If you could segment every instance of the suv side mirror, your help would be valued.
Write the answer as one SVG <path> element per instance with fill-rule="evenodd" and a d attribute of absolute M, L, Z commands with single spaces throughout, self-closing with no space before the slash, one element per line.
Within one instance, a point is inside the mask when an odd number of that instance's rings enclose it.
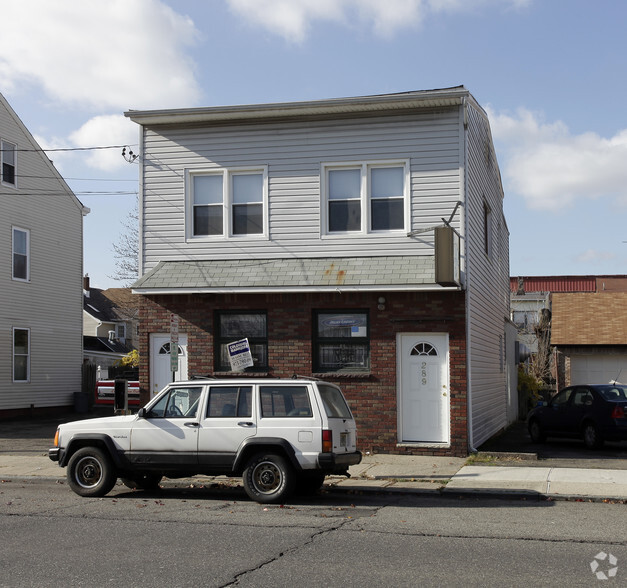
<path fill-rule="evenodd" d="M 146 410 L 143 406 L 142 408 L 140 408 L 137 414 L 138 417 L 141 418 L 146 418 Z"/>

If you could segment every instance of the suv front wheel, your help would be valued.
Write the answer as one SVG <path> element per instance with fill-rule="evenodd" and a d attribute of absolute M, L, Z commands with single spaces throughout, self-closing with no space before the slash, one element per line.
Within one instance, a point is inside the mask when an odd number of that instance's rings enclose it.
<path fill-rule="evenodd" d="M 290 496 L 294 489 L 295 481 L 295 474 L 292 468 L 285 458 L 279 455 L 261 453 L 254 456 L 248 463 L 243 473 L 243 481 L 245 489 L 250 498 L 261 503 L 280 503 Z"/>
<path fill-rule="evenodd" d="M 86 497 L 100 497 L 105 495 L 115 486 L 117 476 L 109 457 L 105 452 L 96 447 L 83 447 L 75 452 L 69 460 L 67 472 L 68 484 L 76 494 Z"/>

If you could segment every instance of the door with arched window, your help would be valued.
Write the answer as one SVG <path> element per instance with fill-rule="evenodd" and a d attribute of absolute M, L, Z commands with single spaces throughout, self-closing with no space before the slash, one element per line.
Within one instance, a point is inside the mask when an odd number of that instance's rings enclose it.
<path fill-rule="evenodd" d="M 161 390 L 169 383 L 173 381 L 183 381 L 188 379 L 187 362 L 187 336 L 183 334 L 179 334 L 178 361 L 178 369 L 174 374 L 171 370 L 171 358 L 170 339 L 169 335 L 162 335 L 152 334 L 150 338 L 150 387 L 151 397 Z"/>
<path fill-rule="evenodd" d="M 448 353 L 448 334 L 398 334 L 397 348 L 399 372 L 398 393 L 398 438 L 401 443 L 436 444 L 450 444 L 450 417 Z"/>

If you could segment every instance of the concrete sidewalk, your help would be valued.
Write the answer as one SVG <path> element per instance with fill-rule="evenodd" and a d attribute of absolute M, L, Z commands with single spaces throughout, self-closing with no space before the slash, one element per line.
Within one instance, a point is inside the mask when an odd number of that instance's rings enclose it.
<path fill-rule="evenodd" d="M 467 460 L 462 458 L 382 455 L 365 455 L 361 464 L 350 468 L 351 478 L 329 476 L 324 487 L 330 491 L 425 493 L 449 495 L 483 495 L 512 497 L 516 496 L 559 499 L 616 500 L 627 500 L 627 470 L 562 468 L 534 466 L 465 465 Z M 66 470 L 50 460 L 44 453 L 31 454 L 0 454 L 0 480 L 64 479 Z M 200 485 L 210 483 L 242 483 L 239 479 L 200 476 L 188 480 L 164 481 L 164 485 L 187 483 Z"/>

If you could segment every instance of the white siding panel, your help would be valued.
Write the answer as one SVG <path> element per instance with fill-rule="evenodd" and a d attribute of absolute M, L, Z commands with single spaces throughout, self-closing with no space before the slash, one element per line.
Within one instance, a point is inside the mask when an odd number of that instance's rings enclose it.
<path fill-rule="evenodd" d="M 0 361 L 0 410 L 72 405 L 72 392 L 80 391 L 82 356 L 82 215 L 80 204 L 66 187 L 43 153 L 34 151 L 38 147 L 22 124 L 0 97 L 0 137 L 18 144 L 17 163 L 17 190 L 4 186 L 0 188 L 2 195 L 0 206 Z M 14 327 L 29 328 L 31 337 L 31 377 L 28 383 L 12 383 L 12 331 Z M 17 226 L 30 230 L 30 283 L 11 280 L 11 226 Z"/>
<path fill-rule="evenodd" d="M 469 105 L 467 199 L 466 209 L 468 277 L 468 341 L 470 393 L 472 424 L 472 441 L 475 448 L 507 425 L 507 368 L 505 364 L 505 322 L 509 316 L 509 237 L 503 213 L 503 196 L 498 167 L 487 121 L 473 106 Z M 484 234 L 484 201 L 490 207 L 492 246 L 491 254 L 486 256 Z"/>
<path fill-rule="evenodd" d="M 433 236 L 423 239 L 408 238 L 405 233 L 415 229 L 441 223 L 441 217 L 450 215 L 460 197 L 461 164 L 459 110 L 451 109 L 415 115 L 298 123 L 274 123 L 196 128 L 174 128 L 144 129 L 143 164 L 143 209 L 144 249 L 143 272 L 148 271 L 158 262 L 196 257 L 202 259 L 226 259 L 242 257 L 281 257 L 287 255 L 318 256 L 405 254 L 433 255 Z M 320 173 L 323 162 L 409 160 L 411 176 L 411 225 L 406 231 L 384 235 L 366 235 L 338 238 L 321 235 L 320 192 Z M 247 166 L 267 166 L 269 199 L 269 235 L 267 239 L 185 239 L 185 172 Z"/>

